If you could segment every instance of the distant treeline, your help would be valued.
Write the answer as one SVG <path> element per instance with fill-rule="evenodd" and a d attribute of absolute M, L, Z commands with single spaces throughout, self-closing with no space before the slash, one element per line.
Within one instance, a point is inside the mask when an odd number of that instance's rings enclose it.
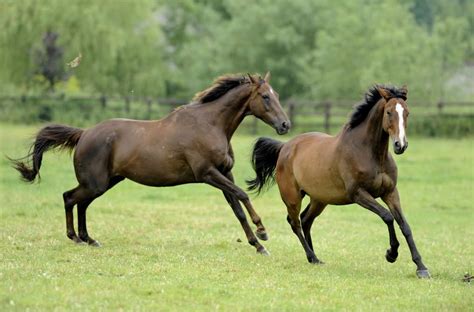
<path fill-rule="evenodd" d="M 474 1 L 458 0 L 340 0 L 270 0 L 248 1 L 196 0 L 165 1 L 161 0 L 120 1 L 4 0 L 0 3 L 0 94 L 7 95 L 50 93 L 107 95 L 188 98 L 211 83 L 212 79 L 224 73 L 272 72 L 272 84 L 282 98 L 331 99 L 357 98 L 372 84 L 378 82 L 409 85 L 409 98 L 428 101 L 449 100 L 464 100 L 473 95 L 463 79 L 455 79 L 467 65 L 473 63 Z M 79 61 L 65 65 L 75 59 Z"/>

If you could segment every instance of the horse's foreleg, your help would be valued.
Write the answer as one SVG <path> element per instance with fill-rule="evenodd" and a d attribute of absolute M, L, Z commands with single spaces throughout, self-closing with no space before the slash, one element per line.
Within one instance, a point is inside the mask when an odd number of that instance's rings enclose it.
<path fill-rule="evenodd" d="M 404 216 L 401 208 L 399 194 L 397 189 L 395 187 L 395 190 L 382 198 L 389 208 L 398 224 L 409 246 L 412 257 L 413 262 L 417 265 L 417 276 L 421 278 L 430 278 L 429 272 L 425 265 L 423 264 L 421 256 L 418 251 L 415 243 L 413 237 L 410 227 Z"/>
<path fill-rule="evenodd" d="M 234 184 L 226 177 L 215 168 L 211 168 L 203 175 L 202 180 L 206 183 L 219 189 L 223 191 L 225 196 L 227 200 L 231 206 L 243 229 L 247 237 L 249 244 L 255 247 L 258 253 L 268 255 L 268 253 L 264 246 L 260 244 L 258 240 L 252 231 L 248 223 L 244 212 L 238 201 L 239 200 L 245 204 L 246 200 L 248 203 L 249 201 L 248 195 L 242 190 Z"/>
<path fill-rule="evenodd" d="M 247 200 L 247 203 L 243 202 L 248 212 L 253 223 L 256 225 L 257 229 L 255 233 L 259 239 L 264 240 L 268 240 L 268 235 L 259 215 L 257 213 L 250 202 L 250 200 Z M 234 180 L 233 174 L 229 171 L 225 176 L 233 183 L 235 183 Z M 237 200 L 237 204 L 239 204 Z"/>
<path fill-rule="evenodd" d="M 394 224 L 394 218 L 391 213 L 387 209 L 382 206 L 366 191 L 362 189 L 359 189 L 354 196 L 354 202 L 367 209 L 377 214 L 386 224 L 388 228 L 389 233 L 390 247 L 387 251 L 386 256 L 386 260 L 391 263 L 395 262 L 398 256 L 398 251 L 399 243 L 395 233 Z"/>

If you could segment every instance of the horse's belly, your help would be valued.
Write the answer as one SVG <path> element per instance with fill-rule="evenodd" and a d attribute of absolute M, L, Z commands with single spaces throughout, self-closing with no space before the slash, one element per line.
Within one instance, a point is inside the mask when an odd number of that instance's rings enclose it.
<path fill-rule="evenodd" d="M 188 183 L 196 182 L 193 171 L 191 169 L 184 161 L 168 161 L 164 160 L 160 161 L 152 161 L 150 162 L 137 160 L 134 164 L 130 164 L 118 170 L 118 174 L 138 183 L 150 186 L 171 186 Z"/>
<path fill-rule="evenodd" d="M 308 168 L 306 172 L 299 172 L 297 179 L 299 185 L 310 197 L 316 200 L 327 204 L 340 205 L 350 203 L 343 181 L 328 168 L 332 167 L 328 164 L 327 166 L 320 166 L 318 169 L 315 165 L 313 168 Z"/>
<path fill-rule="evenodd" d="M 316 185 L 312 187 L 307 191 L 305 191 L 310 197 L 318 201 L 326 204 L 339 205 L 343 205 L 351 203 L 350 199 L 348 198 L 347 193 L 344 189 L 337 187 L 334 185 L 330 186 L 328 185 L 320 186 Z"/>

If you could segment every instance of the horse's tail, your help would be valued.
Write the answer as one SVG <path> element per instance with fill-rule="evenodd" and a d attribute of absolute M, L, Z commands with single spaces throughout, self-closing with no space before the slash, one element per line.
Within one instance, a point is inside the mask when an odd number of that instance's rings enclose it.
<path fill-rule="evenodd" d="M 252 164 L 253 168 L 256 173 L 256 177 L 251 180 L 247 180 L 248 190 L 253 191 L 261 192 L 264 186 L 270 182 L 274 184 L 274 173 L 281 148 L 282 148 L 283 144 L 282 142 L 269 138 L 263 138 L 258 139 L 254 146 L 252 157 Z"/>
<path fill-rule="evenodd" d="M 83 132 L 82 129 L 61 125 L 48 125 L 41 129 L 38 133 L 34 142 L 31 146 L 28 155 L 19 159 L 10 159 L 14 168 L 20 172 L 23 180 L 26 182 L 33 182 L 37 176 L 39 177 L 39 172 L 41 165 L 43 153 L 53 148 L 72 149 L 76 146 Z M 22 160 L 27 159 L 31 157 L 30 164 Z"/>

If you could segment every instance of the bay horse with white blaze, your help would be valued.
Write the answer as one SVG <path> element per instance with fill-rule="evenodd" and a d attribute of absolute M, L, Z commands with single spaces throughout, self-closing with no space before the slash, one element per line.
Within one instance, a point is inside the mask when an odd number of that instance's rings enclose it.
<path fill-rule="evenodd" d="M 402 154 L 407 148 L 406 129 L 408 114 L 406 87 L 399 88 L 376 85 L 367 92 L 364 101 L 356 107 L 349 121 L 338 135 L 332 136 L 321 133 L 307 133 L 299 135 L 285 143 L 267 138 L 260 138 L 254 146 L 252 161 L 256 174 L 256 178 L 247 182 L 250 190 L 260 190 L 275 177 L 283 201 L 287 207 L 288 215 L 287 219 L 293 231 L 299 239 L 310 263 L 321 263 L 314 252 L 310 230 L 315 218 L 320 215 L 328 204 L 341 205 L 355 203 L 377 214 L 388 226 L 390 246 L 386 254 L 386 261 L 395 262 L 397 258 L 399 245 L 394 228 L 394 219 L 398 223 L 411 251 L 412 259 L 417 267 L 417 276 L 421 278 L 430 278 L 429 272 L 423 263 L 414 241 L 411 230 L 402 212 L 397 186 L 397 166 L 388 150 L 389 138 L 393 140 L 393 149 L 396 154 Z M 310 202 L 300 216 L 301 202 L 306 194 L 310 197 Z M 389 210 L 380 205 L 375 199 L 380 197 L 387 205 Z"/>
<path fill-rule="evenodd" d="M 191 103 L 180 107 L 161 120 L 147 121 L 119 119 L 104 121 L 93 127 L 85 130 L 61 125 L 46 126 L 39 131 L 29 153 L 25 158 L 31 158 L 31 166 L 20 160 L 13 160 L 14 166 L 21 174 L 25 181 L 33 182 L 39 173 L 43 153 L 53 148 L 62 148 L 75 149 L 74 158 L 74 168 L 79 185 L 63 194 L 66 218 L 67 236 L 77 243 L 86 242 L 91 245 L 99 246 L 98 242 L 89 236 L 86 226 L 86 210 L 90 203 L 118 183 L 127 178 L 138 183 L 150 186 L 171 186 L 188 183 L 206 183 L 223 191 L 225 197 L 242 226 L 250 244 L 256 248 L 258 253 L 267 254 L 266 249 L 261 245 L 251 229 L 239 201 L 245 206 L 253 222 L 257 226 L 256 235 L 264 241 L 268 238 L 260 217 L 255 211 L 246 193 L 235 184 L 231 170 L 235 162 L 230 139 L 246 115 L 253 115 L 270 125 L 280 134 L 287 133 L 290 127 L 290 121 L 280 105 L 278 95 L 269 84 L 270 75 L 268 72 L 263 79 L 256 75 L 227 75 L 217 78 L 212 86 L 196 95 Z M 77 204 L 79 236 L 76 235 L 73 222 L 73 208 Z"/>

